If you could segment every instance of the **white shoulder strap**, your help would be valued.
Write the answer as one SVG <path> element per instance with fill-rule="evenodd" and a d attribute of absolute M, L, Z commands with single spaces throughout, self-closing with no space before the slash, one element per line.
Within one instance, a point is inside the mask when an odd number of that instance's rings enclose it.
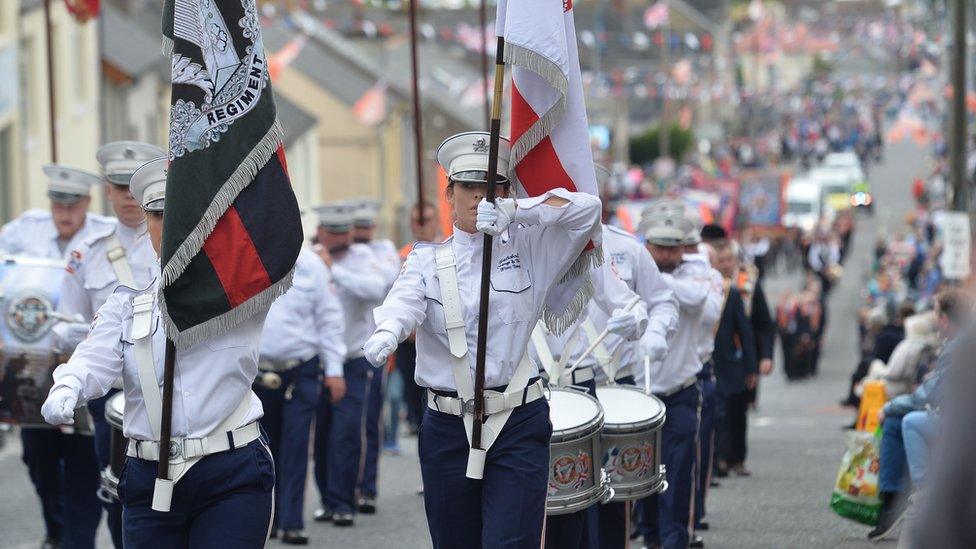
<path fill-rule="evenodd" d="M 468 349 L 460 297 L 456 267 L 456 261 L 450 241 L 438 246 L 435 252 L 436 266 L 443 303 L 447 331 L 453 365 L 452 371 L 458 396 L 466 403 L 471 402 L 474 396 L 473 382 L 467 357 Z M 488 450 L 500 434 L 513 410 L 511 408 L 489 416 L 482 427 L 482 448 L 471 448 L 473 421 L 473 414 L 466 410 L 462 418 L 469 444 L 469 451 L 466 476 L 473 479 L 482 479 L 484 467 Z M 532 364 L 525 352 L 505 392 L 519 391 L 524 390 L 533 374 Z"/>
<path fill-rule="evenodd" d="M 540 320 L 537 323 L 531 334 L 531 341 L 538 357 L 545 372 L 553 379 L 555 360 L 550 348 L 546 339 L 544 322 Z"/>
<path fill-rule="evenodd" d="M 614 361 L 609 351 L 601 340 L 594 348 L 593 354 L 598 364 L 604 371 L 610 380 L 614 379 L 615 372 L 610 371 L 614 369 Z M 591 319 L 588 317 L 582 321 L 582 326 L 587 338 L 591 344 L 599 339 L 600 335 L 596 330 L 595 326 Z"/>
<path fill-rule="evenodd" d="M 134 342 L 134 348 L 139 380 L 144 403 L 154 438 L 159 441 L 162 409 L 161 398 L 152 347 L 152 335 L 153 313 L 155 297 L 155 293 L 146 293 L 134 297 L 132 301 L 133 309 L 133 320 L 130 330 L 130 336 Z"/>
<path fill-rule="evenodd" d="M 135 280 L 127 260 L 125 251 L 116 235 L 113 233 L 108 239 L 108 248 L 107 257 L 113 269 L 120 284 L 124 285 L 131 288 L 135 288 Z"/>

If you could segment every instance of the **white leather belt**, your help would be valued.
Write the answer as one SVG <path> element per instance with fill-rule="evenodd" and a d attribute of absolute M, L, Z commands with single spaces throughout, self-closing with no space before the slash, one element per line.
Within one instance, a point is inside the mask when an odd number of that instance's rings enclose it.
<path fill-rule="evenodd" d="M 221 432 L 204 438 L 172 438 L 170 445 L 170 459 L 180 461 L 222 452 L 242 447 L 259 438 L 261 434 L 259 423 L 255 421 L 244 426 L 230 431 Z M 127 451 L 127 456 L 151 461 L 159 461 L 159 441 L 149 441 L 129 440 Z"/>
<path fill-rule="evenodd" d="M 286 371 L 307 362 L 315 356 L 302 359 L 296 359 L 283 361 L 279 360 L 265 359 L 263 358 L 259 360 L 259 370 L 263 371 L 282 372 Z"/>
<path fill-rule="evenodd" d="M 484 394 L 484 413 L 489 416 L 530 403 L 544 396 L 545 392 L 545 387 L 541 379 L 520 390 L 502 393 L 502 392 L 486 390 Z M 427 395 L 428 408 L 454 416 L 460 416 L 473 413 L 474 399 L 467 400 L 457 397 L 439 395 L 428 388 Z"/>
<path fill-rule="evenodd" d="M 697 376 L 693 376 L 687 380 L 679 386 L 666 392 L 660 393 L 655 393 L 655 395 L 664 397 L 668 397 L 678 393 L 696 384 L 698 380 Z"/>
<path fill-rule="evenodd" d="M 565 373 L 564 375 L 571 385 L 576 385 L 590 381 L 595 379 L 595 374 L 593 366 L 582 366 Z"/>

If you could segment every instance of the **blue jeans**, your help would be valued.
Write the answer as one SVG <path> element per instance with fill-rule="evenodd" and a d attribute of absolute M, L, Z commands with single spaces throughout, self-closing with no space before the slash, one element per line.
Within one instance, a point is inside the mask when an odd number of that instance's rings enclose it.
<path fill-rule="evenodd" d="M 541 541 L 548 481 L 549 447 L 552 431 L 547 400 L 540 399 L 515 409 L 487 454 L 483 480 L 473 480 L 465 476 L 469 446 L 461 418 L 427 409 L 419 434 L 419 452 L 424 488 L 424 504 L 434 549 L 487 548 L 538 549 Z"/>
<path fill-rule="evenodd" d="M 910 478 L 914 486 L 919 486 L 923 483 L 926 476 L 931 450 L 934 442 L 939 435 L 941 427 L 941 419 L 938 415 L 925 411 L 917 411 L 905 415 L 902 422 L 902 433 Z"/>
<path fill-rule="evenodd" d="M 265 442 L 259 439 L 241 448 L 204 457 L 192 467 L 174 488 L 171 511 L 165 514 L 151 510 L 151 502 L 158 466 L 157 462 L 128 457 L 120 478 L 119 493 L 123 506 L 123 532 L 125 547 L 137 549 L 147 548 L 198 549 L 258 549 L 264 547 L 270 526 L 275 480 L 274 463 Z"/>
<path fill-rule="evenodd" d="M 882 437 L 880 451 L 879 492 L 898 493 L 905 489 L 904 482 L 906 471 L 906 456 L 902 430 L 902 423 L 903 417 L 885 417 L 882 427 Z"/>
<path fill-rule="evenodd" d="M 268 435 L 270 448 L 274 458 L 277 483 L 275 496 L 276 504 L 273 522 L 274 527 L 286 530 L 299 530 L 304 528 L 303 514 L 308 465 L 310 431 L 322 388 L 318 356 L 287 371 L 281 372 L 281 386 L 277 389 L 268 389 L 258 383 L 254 384 L 254 391 L 262 401 L 264 413 L 261 423 Z"/>
<path fill-rule="evenodd" d="M 695 384 L 670 396 L 659 396 L 667 410 L 667 418 L 662 428 L 661 454 L 669 487 L 664 493 L 652 495 L 640 501 L 642 518 L 639 527 L 646 545 L 650 546 L 659 542 L 664 549 L 687 548 L 690 538 L 689 526 L 691 521 L 694 486 L 694 474 L 701 395 L 699 385 Z"/>
<path fill-rule="evenodd" d="M 354 514 L 356 509 L 356 488 L 360 477 L 359 473 L 366 446 L 364 431 L 364 423 L 366 419 L 366 406 L 370 390 L 371 372 L 373 368 L 365 358 L 355 358 L 344 363 L 344 377 L 346 384 L 346 395 L 332 406 L 332 422 L 328 440 L 328 476 L 325 506 L 336 513 Z"/>

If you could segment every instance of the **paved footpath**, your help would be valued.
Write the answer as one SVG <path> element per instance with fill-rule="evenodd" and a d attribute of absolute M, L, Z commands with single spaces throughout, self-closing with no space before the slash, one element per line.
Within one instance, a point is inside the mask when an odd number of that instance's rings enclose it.
<path fill-rule="evenodd" d="M 860 217 L 846 274 L 831 298 L 831 322 L 818 378 L 798 383 L 787 383 L 780 370 L 763 380 L 759 406 L 750 419 L 749 465 L 755 475 L 748 479 L 725 478 L 722 487 L 711 492 L 709 505 L 712 530 L 704 534 L 708 548 L 878 548 L 864 539 L 868 529 L 835 516 L 828 508 L 829 496 L 843 450 L 844 439 L 841 427 L 852 420 L 852 414 L 836 404 L 846 393 L 849 377 L 856 360 L 856 312 L 865 283 L 874 239 L 879 232 L 896 226 L 910 206 L 909 181 L 923 166 L 922 152 L 908 145 L 895 145 L 889 149 L 886 163 L 870 170 L 877 203 L 875 218 Z M 354 528 L 343 529 L 310 521 L 316 492 L 310 485 L 307 529 L 312 538 L 312 547 L 371 548 L 385 547 L 420 548 L 429 546 L 422 500 L 417 494 L 420 481 L 414 437 L 401 440 L 405 455 L 382 458 L 379 515 L 358 517 Z M 20 457 L 19 437 L 7 436 L 8 443 L 0 454 L 0 548 L 36 548 L 42 534 L 39 507 Z M 798 285 L 797 275 L 771 278 L 766 285 L 772 302 L 786 289 Z M 111 547 L 104 527 L 100 530 L 99 547 Z M 879 546 L 894 548 L 893 542 Z"/>

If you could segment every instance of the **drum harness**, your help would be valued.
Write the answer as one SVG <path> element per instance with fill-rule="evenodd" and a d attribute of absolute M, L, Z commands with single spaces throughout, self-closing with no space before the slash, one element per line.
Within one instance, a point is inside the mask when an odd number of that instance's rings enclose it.
<path fill-rule="evenodd" d="M 528 353 L 524 353 L 504 393 L 486 390 L 484 396 L 484 411 L 487 417 L 482 428 L 482 448 L 470 448 L 474 416 L 474 388 L 468 356 L 468 348 L 456 267 L 456 260 L 450 240 L 435 249 L 435 264 L 441 292 L 445 317 L 445 324 L 452 362 L 452 372 L 458 397 L 439 396 L 428 388 L 428 406 L 432 409 L 462 418 L 469 444 L 466 477 L 474 479 L 482 479 L 488 450 L 497 439 L 514 409 L 544 397 L 546 388 L 540 379 L 529 386 L 528 382 L 534 371 Z"/>
<path fill-rule="evenodd" d="M 260 427 L 256 421 L 242 427 L 234 428 L 245 418 L 250 406 L 251 391 L 247 391 L 237 408 L 205 438 L 172 438 L 169 449 L 170 459 L 168 480 L 156 479 L 152 503 L 153 511 L 169 512 L 174 485 L 204 456 L 243 447 L 260 437 Z M 145 293 L 132 298 L 133 318 L 130 330 L 143 402 L 155 441 L 129 440 L 126 454 L 130 457 L 152 461 L 159 461 L 159 444 L 162 404 L 152 347 L 152 330 L 155 293 Z"/>
<path fill-rule="evenodd" d="M 126 258 L 126 253 L 114 231 L 108 238 L 108 246 L 107 257 L 120 284 L 131 288 L 135 288 L 135 280 L 130 266 Z"/>

